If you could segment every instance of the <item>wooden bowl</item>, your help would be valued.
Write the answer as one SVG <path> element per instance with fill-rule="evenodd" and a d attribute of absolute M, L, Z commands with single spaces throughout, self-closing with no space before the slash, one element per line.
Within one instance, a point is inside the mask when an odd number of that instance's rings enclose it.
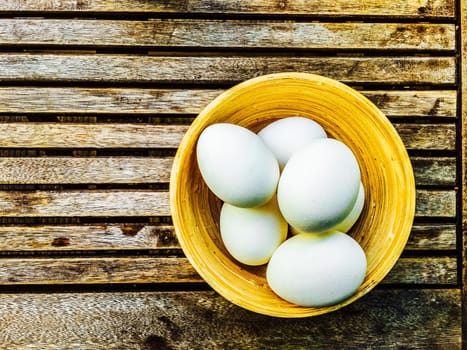
<path fill-rule="evenodd" d="M 173 221 L 178 239 L 187 258 L 202 277 L 213 289 L 230 301 L 251 311 L 276 317 L 304 317 L 322 314 L 341 308 L 366 294 L 384 278 L 398 259 L 408 239 L 415 211 L 415 187 L 413 171 L 407 152 L 398 134 L 383 113 L 366 98 L 355 90 L 337 81 L 320 76 L 303 73 L 280 73 L 262 76 L 246 81 L 224 92 L 210 103 L 196 118 L 184 136 L 174 160 L 170 186 L 170 202 Z M 366 195 L 364 209 L 358 221 L 349 233 L 359 242 L 366 254 L 368 266 L 365 280 L 356 293 L 348 299 L 333 306 L 313 308 L 294 305 L 278 297 L 268 286 L 265 276 L 266 266 L 252 267 L 236 262 L 225 249 L 219 233 L 219 216 L 222 203 L 206 186 L 198 169 L 196 155 L 196 142 L 201 132 L 210 124 L 221 122 L 238 124 L 256 132 L 275 120 L 294 115 L 309 117 L 321 124 L 329 136 L 342 141 L 352 149 L 359 163 Z"/>

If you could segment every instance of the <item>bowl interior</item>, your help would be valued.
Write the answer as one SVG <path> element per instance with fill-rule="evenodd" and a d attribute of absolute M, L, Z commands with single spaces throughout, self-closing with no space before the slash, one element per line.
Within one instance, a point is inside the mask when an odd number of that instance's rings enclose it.
<path fill-rule="evenodd" d="M 174 161 L 170 186 L 172 215 L 178 239 L 187 257 L 201 276 L 219 293 L 234 303 L 252 311 L 278 317 L 300 317 L 316 315 L 332 311 L 350 303 L 365 294 L 384 278 L 399 257 L 406 243 L 412 223 L 415 209 L 415 188 L 412 168 L 405 147 L 389 121 L 374 105 L 358 92 L 336 81 L 315 75 L 299 73 L 285 73 L 264 76 L 247 81 L 226 91 L 205 108 L 192 124 L 182 141 Z M 268 286 L 265 277 L 266 266 L 252 267 L 238 263 L 227 252 L 220 237 L 219 226 L 219 214 L 222 203 L 208 189 L 201 177 L 196 161 L 196 142 L 203 129 L 212 123 L 225 122 L 237 124 L 256 132 L 276 119 L 297 115 L 310 118 L 321 124 L 330 137 L 340 140 L 350 147 L 356 156 L 360 166 L 365 193 L 365 205 L 359 220 L 349 233 L 360 243 L 366 253 L 368 264 L 366 278 L 355 295 L 337 305 L 319 308 L 306 308 L 286 302 L 273 293 Z"/>

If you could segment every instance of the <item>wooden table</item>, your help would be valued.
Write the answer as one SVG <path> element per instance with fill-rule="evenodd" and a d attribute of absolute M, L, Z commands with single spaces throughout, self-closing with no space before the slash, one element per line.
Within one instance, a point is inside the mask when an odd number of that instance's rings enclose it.
<path fill-rule="evenodd" d="M 453 0 L 277 0 L 127 0 L 0 0 L 0 349 L 458 349 L 462 347 L 463 308 L 467 217 L 465 176 L 467 108 L 467 55 L 466 20 L 467 3 Z M 405 252 L 385 280 L 365 297 L 334 313 L 308 319 L 277 319 L 248 312 L 224 300 L 207 286 L 183 256 L 171 224 L 168 191 L 171 163 L 179 141 L 198 111 L 223 90 L 250 77 L 281 71 L 311 72 L 338 79 L 362 91 L 390 118 L 405 143 L 413 163 L 417 186 L 416 218 Z"/>

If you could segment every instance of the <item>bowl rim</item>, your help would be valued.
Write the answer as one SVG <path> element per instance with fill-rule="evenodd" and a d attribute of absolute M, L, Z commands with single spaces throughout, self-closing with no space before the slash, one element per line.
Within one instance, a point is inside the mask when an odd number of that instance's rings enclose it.
<path fill-rule="evenodd" d="M 334 79 L 311 73 L 297 72 L 285 72 L 262 75 L 246 80 L 235 85 L 221 93 L 202 109 L 190 126 L 181 140 L 174 158 L 170 178 L 169 190 L 171 215 L 177 238 L 181 247 L 190 263 L 202 278 L 219 294 L 231 302 L 248 310 L 270 316 L 291 318 L 316 316 L 334 311 L 352 303 L 367 294 L 387 275 L 397 262 L 405 247 L 408 240 L 415 215 L 416 201 L 415 180 L 412 165 L 407 150 L 393 125 L 382 111 L 364 95 L 351 87 Z M 382 266 L 377 269 L 385 272 L 378 277 L 378 281 L 370 280 L 365 287 L 350 297 L 335 305 L 319 308 L 298 307 L 296 310 L 301 312 L 291 313 L 277 312 L 266 307 L 260 310 L 254 306 L 239 300 L 231 293 L 225 291 L 224 284 L 217 280 L 219 276 L 210 271 L 209 266 L 202 266 L 190 253 L 189 243 L 182 233 L 182 216 L 177 204 L 178 189 L 176 185 L 182 175 L 178 171 L 180 165 L 187 155 L 186 148 L 194 134 L 200 130 L 198 125 L 203 123 L 204 118 L 216 108 L 219 102 L 245 89 L 266 81 L 283 79 L 312 81 L 316 83 L 330 86 L 344 91 L 370 108 L 390 132 L 396 137 L 395 141 L 398 145 L 398 150 L 404 158 L 405 178 L 407 185 L 408 193 L 406 205 L 406 219 L 398 233 L 400 237 L 391 251 L 385 251 L 385 254 L 392 253 L 386 258 L 381 258 Z"/>

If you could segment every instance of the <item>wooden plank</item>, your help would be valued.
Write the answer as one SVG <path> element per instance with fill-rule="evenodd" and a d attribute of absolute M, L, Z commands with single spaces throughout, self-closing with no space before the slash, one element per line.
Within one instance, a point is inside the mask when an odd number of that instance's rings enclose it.
<path fill-rule="evenodd" d="M 416 208 L 415 213 L 417 216 L 424 217 L 432 216 L 437 217 L 456 217 L 456 191 L 443 191 L 421 190 L 416 190 Z"/>
<path fill-rule="evenodd" d="M 94 114 L 105 113 L 117 114 L 121 113 L 156 114 L 197 114 L 212 100 L 224 91 L 219 89 L 142 89 L 120 88 L 95 88 L 7 87 L 0 87 L 0 111 L 8 113 L 90 113 Z M 424 90 L 420 91 L 408 90 L 400 90 L 398 91 L 360 91 L 367 97 L 389 117 L 417 117 L 421 116 L 438 117 L 456 117 L 457 92 L 453 90 Z"/>
<path fill-rule="evenodd" d="M 411 157 L 411 160 L 414 172 L 416 185 L 435 185 L 452 186 L 456 184 L 456 159 L 451 157 Z"/>
<path fill-rule="evenodd" d="M 0 54 L 0 81 L 24 83 L 45 81 L 50 82 L 67 82 L 156 83 L 231 84 L 261 75 L 280 72 L 293 72 L 298 71 L 319 74 L 348 83 L 359 84 L 392 84 L 396 85 L 419 84 L 456 84 L 456 57 L 282 57 L 262 56 L 240 57 L 231 56 L 225 57 L 191 57 L 120 55 L 114 55 L 26 54 Z"/>
<path fill-rule="evenodd" d="M 431 91 L 361 91 L 368 98 L 389 117 L 404 117 L 419 116 L 442 117 L 456 117 L 457 91 L 449 90 L 440 91 L 433 90 Z"/>
<path fill-rule="evenodd" d="M 149 257 L 145 258 L 138 257 L 126 258 L 101 257 L 97 258 L 62 258 L 14 259 L 0 259 L 0 284 L 5 285 L 30 284 L 77 284 L 116 283 L 148 283 L 199 282 L 203 281 L 190 264 L 186 258 Z"/>
<path fill-rule="evenodd" d="M 165 216 L 170 215 L 169 192 L 145 190 L 69 190 L 67 191 L 25 191 L 21 192 L 9 191 L 0 191 L 0 217 L 63 217 L 84 216 L 95 217 L 104 216 L 115 217 L 124 216 Z M 452 190 L 417 190 L 417 198 L 415 215 L 423 217 L 456 217 L 456 192 Z"/>
<path fill-rule="evenodd" d="M 204 282 L 186 258 L 177 257 L 157 257 L 137 257 L 125 258 L 121 257 L 75 258 L 0 258 L 0 284 L 5 285 L 34 284 L 91 284 L 114 283 L 167 283 Z M 457 262 L 455 258 L 400 258 L 382 284 L 412 284 L 455 285 L 457 281 Z"/>
<path fill-rule="evenodd" d="M 108 250 L 157 249 L 180 249 L 173 226 L 163 225 L 150 225 L 130 223 L 123 224 L 95 225 L 65 226 L 37 226 L 33 227 L 23 226 L 0 226 L 0 251 L 32 251 L 36 250 L 59 251 Z"/>
<path fill-rule="evenodd" d="M 160 183 L 169 182 L 173 158 L 107 157 L 90 158 L 56 157 L 45 158 L 41 157 L 14 157 L 10 158 L 0 158 L 0 184 L 123 184 Z M 452 186 L 456 185 L 456 160 L 452 157 L 412 157 L 411 159 L 417 185 L 434 185 Z"/>
<path fill-rule="evenodd" d="M 76 12 L 75 14 L 91 12 L 147 12 L 160 13 L 239 14 L 299 15 L 304 16 L 317 16 L 321 15 L 328 16 L 369 16 L 384 17 L 388 16 L 409 17 L 424 17 L 454 18 L 455 12 L 455 0 L 437 0 L 433 1 L 423 0 L 410 1 L 400 0 L 387 0 L 355 1 L 350 4 L 343 0 L 310 0 L 306 2 L 298 0 L 289 0 L 285 2 L 273 2 L 266 0 L 241 1 L 237 0 L 217 0 L 213 1 L 197 0 L 186 0 L 182 2 L 175 0 L 167 0 L 162 2 L 146 1 L 94 0 L 79 1 L 71 0 L 52 1 L 48 0 L 4 0 L 0 5 L 0 12 L 19 12 L 23 11 L 32 12 Z"/>
<path fill-rule="evenodd" d="M 459 15 L 461 26 L 460 43 L 459 47 L 461 58 L 460 72 L 461 92 L 462 99 L 461 106 L 461 142 L 460 140 L 461 148 L 459 152 L 462 162 L 462 179 L 461 177 L 462 185 L 461 189 L 462 191 L 461 215 L 462 249 L 462 274 L 461 278 L 462 284 L 462 308 L 463 320 L 462 325 L 464 330 L 467 329 L 467 304 L 467 291 L 466 287 L 467 275 L 467 195 L 467 110 L 467 47 L 465 44 L 467 41 L 467 1 L 461 0 L 459 6 Z M 464 331 L 462 335 L 463 344 L 467 344 L 467 333 Z"/>
<path fill-rule="evenodd" d="M 169 182 L 170 174 L 173 158 L 108 157 L 90 158 L 57 157 L 45 158 L 30 157 L 26 158 L 18 158 L 0 158 L 0 184 L 84 184 L 103 183 L 108 184 L 151 183 Z"/>
<path fill-rule="evenodd" d="M 8 123 L 1 124 L 0 147 L 53 148 L 177 148 L 188 126 L 170 125 L 133 124 L 92 124 L 70 123 L 63 124 L 51 123 Z M 63 135 L 67 135 L 66 139 Z"/>
<path fill-rule="evenodd" d="M 131 348 L 136 350 L 159 349 L 272 349 L 340 349 L 344 338 L 347 349 L 392 348 L 397 344 L 397 348 L 426 349 L 461 349 L 461 314 L 459 306 L 461 298 L 459 289 L 375 289 L 361 299 L 335 312 L 316 317 L 291 320 L 269 317 L 250 312 L 236 306 L 212 291 L 190 292 L 61 293 L 45 294 L 0 294 L 0 305 L 2 315 L 0 341 L 6 348 L 39 349 L 108 349 L 110 342 L 115 349 Z M 213 325 L 217 325 L 214 332 Z"/>
<path fill-rule="evenodd" d="M 147 46 L 193 48 L 254 48 L 345 49 L 372 49 L 383 50 L 387 49 L 410 50 L 455 50 L 455 24 L 359 23 L 323 23 L 248 21 L 175 20 L 127 21 L 92 20 L 65 20 L 5 19 L 0 22 L 0 45 L 67 45 L 93 47 L 105 47 L 109 46 L 128 47 Z"/>
<path fill-rule="evenodd" d="M 149 89 L 115 88 L 89 88 L 11 87 L 0 87 L 0 111 L 10 113 L 108 113 L 117 114 L 121 113 L 156 114 L 197 114 L 212 100 L 225 90 L 213 89 Z M 451 99 L 446 93 L 440 92 L 442 100 L 447 100 L 447 104 L 441 102 L 441 114 L 450 114 L 454 112 Z M 423 97 L 413 102 L 422 104 L 425 108 L 433 108 L 433 96 Z M 416 109 L 415 105 L 411 108 Z M 18 104 L 19 100 L 23 102 Z"/>
<path fill-rule="evenodd" d="M 406 247 L 407 250 L 455 250 L 457 247 L 456 228 L 456 224 L 414 224 L 411 231 Z"/>
<path fill-rule="evenodd" d="M 80 252 L 88 250 L 108 250 L 115 251 L 119 250 L 180 249 L 173 226 L 167 225 L 150 225 L 134 223 L 126 223 L 122 224 L 90 225 L 72 226 L 74 225 L 60 226 L 0 226 L 0 251 L 55 251 Z M 414 224 L 406 246 L 406 250 L 456 250 L 456 228 L 454 224 Z"/>
<path fill-rule="evenodd" d="M 95 191 L 65 191 L 61 192 L 47 191 L 17 192 L 0 192 L 0 216 L 13 217 L 20 216 L 24 217 L 57 216 L 61 217 L 86 216 L 94 217 L 97 216 L 157 216 L 161 215 L 165 216 L 170 215 L 169 195 L 168 192 L 164 192 L 144 190 L 135 191 L 113 190 L 97 190 Z"/>
<path fill-rule="evenodd" d="M 456 150 L 456 126 L 453 124 L 403 124 L 395 123 L 394 125 L 406 147 L 411 150 Z"/>
<path fill-rule="evenodd" d="M 384 279 L 381 283 L 386 284 L 400 283 L 415 284 L 421 283 L 424 284 L 442 284 L 453 285 L 457 284 L 457 259 L 450 257 L 434 257 L 432 258 L 400 258 L 394 267 Z"/>
<path fill-rule="evenodd" d="M 33 148 L 158 148 L 177 148 L 189 126 L 183 125 L 155 125 L 138 123 L 132 124 L 92 124 L 70 123 L 65 124 L 49 123 L 1 123 L 0 147 Z M 407 148 L 415 150 L 421 149 L 434 150 L 455 150 L 456 129 L 454 124 L 427 124 L 395 123 L 395 127 Z M 62 135 L 67 135 L 66 139 Z"/>

